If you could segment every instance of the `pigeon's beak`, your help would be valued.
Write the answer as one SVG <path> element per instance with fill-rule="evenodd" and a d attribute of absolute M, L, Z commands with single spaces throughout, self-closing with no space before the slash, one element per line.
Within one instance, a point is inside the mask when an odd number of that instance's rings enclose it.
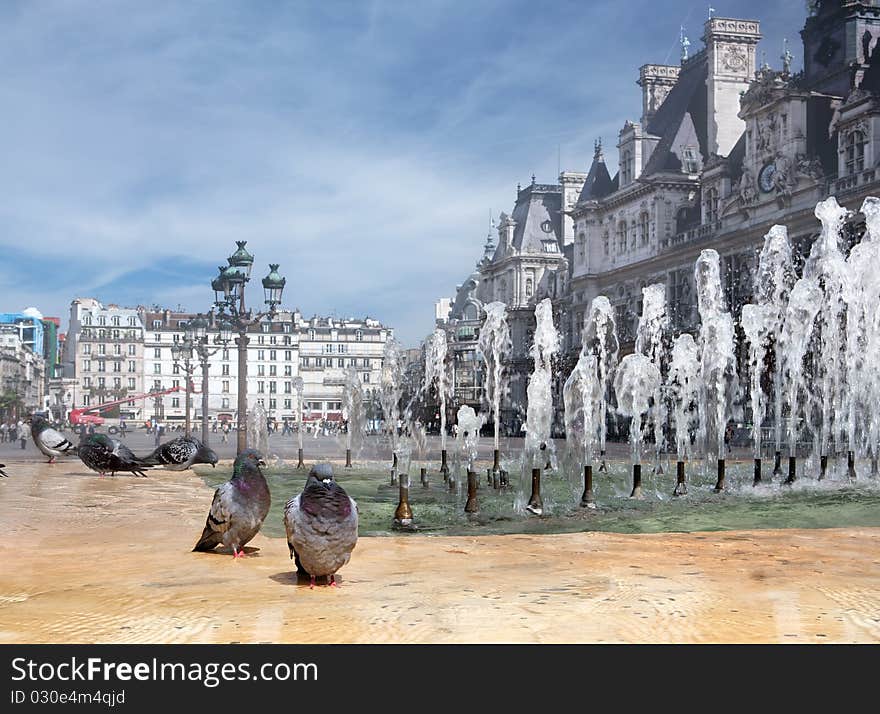
<path fill-rule="evenodd" d="M 325 478 L 322 480 L 322 484 L 326 487 L 324 488 L 329 488 L 333 481 L 331 478 Z"/>

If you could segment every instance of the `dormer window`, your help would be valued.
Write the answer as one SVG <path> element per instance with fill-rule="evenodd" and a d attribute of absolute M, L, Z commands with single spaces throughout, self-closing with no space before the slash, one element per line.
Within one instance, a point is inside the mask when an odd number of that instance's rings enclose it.
<path fill-rule="evenodd" d="M 548 253 L 558 253 L 558 243 L 554 240 L 546 240 L 542 242 L 543 252 Z"/>
<path fill-rule="evenodd" d="M 698 155 L 695 147 L 688 146 L 684 148 L 683 155 L 683 172 L 690 174 L 695 174 L 699 172 L 699 164 Z"/>

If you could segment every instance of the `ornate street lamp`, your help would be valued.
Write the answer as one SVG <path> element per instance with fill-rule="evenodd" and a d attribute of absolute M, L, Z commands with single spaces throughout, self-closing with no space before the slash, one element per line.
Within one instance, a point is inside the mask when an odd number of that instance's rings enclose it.
<path fill-rule="evenodd" d="M 183 369 L 185 376 L 185 436 L 191 436 L 191 403 L 192 385 L 191 378 L 196 366 L 192 361 L 193 355 L 193 331 L 190 321 L 184 325 L 184 337 L 182 341 L 175 342 L 171 348 L 172 357 L 175 367 Z"/>
<path fill-rule="evenodd" d="M 218 352 L 231 338 L 231 328 L 228 322 L 222 320 L 218 325 L 219 332 L 214 341 L 217 347 L 213 349 L 209 349 L 208 334 L 209 321 L 200 313 L 187 324 L 187 335 L 196 353 L 201 370 L 202 378 L 202 406 L 201 439 L 204 444 L 208 445 L 209 382 L 209 358 Z M 222 285 L 219 292 L 223 292 Z"/>
<path fill-rule="evenodd" d="M 238 356 L 238 423 L 237 452 L 241 453 L 247 446 L 246 418 L 247 414 L 247 361 L 248 329 L 268 317 L 270 321 L 275 317 L 277 308 L 280 304 L 286 279 L 277 272 L 279 264 L 270 264 L 270 272 L 262 281 L 267 309 L 255 314 L 245 307 L 245 288 L 250 279 L 254 258 L 246 249 L 246 241 L 236 241 L 238 248 L 227 260 L 228 266 L 219 268 L 219 275 L 212 282 L 220 325 L 219 344 L 228 344 L 234 331 L 238 334 L 236 341 Z"/>

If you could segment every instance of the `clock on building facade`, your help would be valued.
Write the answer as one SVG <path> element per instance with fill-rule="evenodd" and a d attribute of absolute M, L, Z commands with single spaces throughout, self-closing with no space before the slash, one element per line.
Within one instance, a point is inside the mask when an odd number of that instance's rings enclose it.
<path fill-rule="evenodd" d="M 776 172 L 776 167 L 774 163 L 770 162 L 763 167 L 760 172 L 758 178 L 759 187 L 763 192 L 768 193 L 772 191 L 774 187 L 774 176 Z"/>

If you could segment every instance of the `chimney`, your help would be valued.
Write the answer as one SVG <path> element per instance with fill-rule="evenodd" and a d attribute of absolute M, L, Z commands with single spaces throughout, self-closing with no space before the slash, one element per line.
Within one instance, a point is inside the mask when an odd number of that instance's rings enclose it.
<path fill-rule="evenodd" d="M 676 83 L 680 72 L 680 66 L 647 64 L 640 67 L 637 83 L 642 89 L 643 108 L 641 122 L 642 129 L 646 130 L 647 124 L 653 117 L 662 104 L 669 92 Z"/>

